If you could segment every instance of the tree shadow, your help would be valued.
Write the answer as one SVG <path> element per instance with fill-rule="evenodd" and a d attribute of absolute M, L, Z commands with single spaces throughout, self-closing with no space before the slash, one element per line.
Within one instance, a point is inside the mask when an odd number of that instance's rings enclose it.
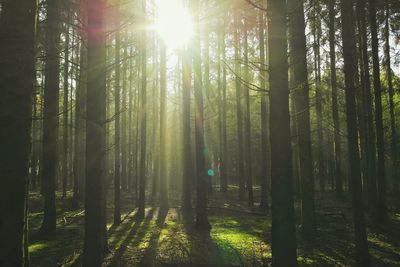
<path fill-rule="evenodd" d="M 160 208 L 158 214 L 156 221 L 157 229 L 154 230 L 150 238 L 148 246 L 144 253 L 144 255 L 139 264 L 139 266 L 155 266 L 156 264 L 158 248 L 159 239 L 161 234 L 161 231 L 165 223 L 165 220 L 167 216 L 169 209 L 167 208 Z"/>
<path fill-rule="evenodd" d="M 151 220 L 153 219 L 154 210 L 152 207 L 145 216 L 143 220 L 139 217 L 135 216 L 134 221 L 135 219 L 133 226 L 129 232 L 125 237 L 119 247 L 115 251 L 112 255 L 110 262 L 107 266 L 119 266 L 123 256 L 127 249 L 129 245 L 134 246 L 138 244 L 142 239 L 147 231 Z M 135 240 L 133 238 L 136 236 Z"/>

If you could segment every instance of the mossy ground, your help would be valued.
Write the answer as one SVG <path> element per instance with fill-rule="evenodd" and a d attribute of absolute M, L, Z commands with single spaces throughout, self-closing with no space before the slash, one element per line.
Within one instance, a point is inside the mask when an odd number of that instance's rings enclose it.
<path fill-rule="evenodd" d="M 176 206 L 166 211 L 149 205 L 144 220 L 137 221 L 132 197 L 127 193 L 123 194 L 122 223 L 117 227 L 112 226 L 112 203 L 108 203 L 109 251 L 104 260 L 104 266 L 271 266 L 271 237 L 270 233 L 271 219 L 268 214 L 263 214 L 258 207 L 249 208 L 246 201 L 242 203 L 236 200 L 234 187 L 227 199 L 216 193 L 211 196 L 209 214 L 212 229 L 210 233 L 199 233 L 193 229 L 193 216 L 182 214 Z M 331 193 L 325 193 L 323 198 L 317 197 L 316 204 L 317 208 L 318 234 L 311 244 L 298 235 L 298 260 L 301 266 L 353 266 L 354 240 L 351 217 L 351 206 L 348 198 L 338 202 Z M 43 235 L 38 232 L 42 216 L 40 209 L 42 201 L 38 194 L 32 193 L 30 199 L 30 257 L 32 266 L 80 266 L 80 256 L 82 252 L 83 228 L 83 209 L 70 210 L 70 196 L 64 199 L 57 195 L 58 218 L 57 229 L 54 233 Z M 391 206 L 391 220 L 386 226 L 373 226 L 369 223 L 368 236 L 371 256 L 374 266 L 400 266 L 400 212 Z M 299 208 L 296 202 L 296 217 L 299 218 Z M 176 203 L 172 199 L 171 206 Z"/>

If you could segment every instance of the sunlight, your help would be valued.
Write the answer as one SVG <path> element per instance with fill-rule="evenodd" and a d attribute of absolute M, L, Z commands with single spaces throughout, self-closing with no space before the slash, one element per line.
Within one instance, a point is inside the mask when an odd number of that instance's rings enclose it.
<path fill-rule="evenodd" d="M 191 17 L 187 9 L 183 5 L 181 0 L 157 0 L 158 13 L 157 20 L 155 25 L 156 29 L 164 41 L 167 47 L 173 49 L 179 48 L 185 45 L 190 39 L 192 35 L 192 22 Z"/>

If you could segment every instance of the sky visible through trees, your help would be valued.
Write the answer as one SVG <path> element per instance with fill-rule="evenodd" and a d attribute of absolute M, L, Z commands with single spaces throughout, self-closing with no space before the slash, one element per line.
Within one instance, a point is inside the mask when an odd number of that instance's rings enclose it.
<path fill-rule="evenodd" d="M 23 266 L 283 266 L 400 266 L 400 172 L 399 121 L 400 105 L 400 2 L 396 0 L 0 0 L 0 267 Z"/>

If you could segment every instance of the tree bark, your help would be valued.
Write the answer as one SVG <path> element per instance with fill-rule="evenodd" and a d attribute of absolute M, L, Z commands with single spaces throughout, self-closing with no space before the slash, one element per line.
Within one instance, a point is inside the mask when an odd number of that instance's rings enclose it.
<path fill-rule="evenodd" d="M 376 141 L 377 147 L 377 182 L 378 196 L 377 200 L 378 207 L 376 217 L 377 222 L 383 222 L 387 221 L 386 189 L 385 157 L 384 136 L 382 108 L 382 90 L 380 78 L 379 46 L 377 27 L 376 8 L 376 0 L 369 0 L 369 16 L 371 33 L 372 47 L 373 71 L 374 94 L 375 106 Z"/>
<path fill-rule="evenodd" d="M 105 128 L 106 120 L 106 36 L 104 20 L 105 4 L 105 0 L 88 0 L 86 6 L 88 13 L 88 26 L 87 30 L 88 44 L 88 56 L 87 97 L 86 106 L 87 110 L 86 123 L 86 184 L 91 186 L 85 186 L 85 230 L 84 245 L 83 266 L 87 267 L 92 266 L 101 266 L 103 254 L 107 246 L 107 238 L 105 228 L 105 191 L 106 187 L 105 182 L 106 172 L 105 174 L 106 134 Z"/>
<path fill-rule="evenodd" d="M 269 0 L 267 17 L 269 18 L 268 23 L 269 74 L 270 98 L 270 133 L 271 155 L 275 155 L 271 158 L 271 169 L 272 223 L 272 264 L 274 267 L 285 266 L 297 266 L 296 246 L 296 236 L 294 216 L 292 167 L 291 135 L 290 130 L 289 101 L 288 68 L 287 41 L 286 33 L 287 33 L 286 17 L 287 19 L 286 1 L 282 0 Z"/>
<path fill-rule="evenodd" d="M 356 98 L 355 77 L 355 58 L 354 53 L 356 46 L 354 38 L 355 34 L 353 16 L 353 4 L 351 1 L 341 0 L 342 33 L 343 49 L 345 84 L 346 108 L 348 139 L 349 159 L 349 163 L 352 186 L 353 220 L 354 218 L 356 251 L 356 262 L 357 266 L 364 266 L 366 267 L 370 265 L 367 239 L 363 205 L 359 151 L 358 141 L 357 126 Z"/>
<path fill-rule="evenodd" d="M 293 69 L 294 90 L 295 112 L 295 118 L 297 121 L 298 127 L 299 163 L 301 188 L 302 226 L 303 236 L 310 239 L 314 237 L 316 229 L 315 209 L 314 198 L 314 181 L 312 163 L 311 138 L 309 88 L 308 84 L 307 61 L 307 52 L 305 31 L 304 8 L 302 0 L 291 0 L 289 5 L 290 9 L 289 27 L 290 37 L 289 43 L 290 47 L 291 62 Z M 321 146 L 319 150 L 323 149 Z"/>
<path fill-rule="evenodd" d="M 55 186 L 57 162 L 57 146 L 58 124 L 59 78 L 60 74 L 59 57 L 60 29 L 59 17 L 60 13 L 59 0 L 48 1 L 46 26 L 47 30 L 46 41 L 46 76 L 44 92 L 44 112 L 43 135 L 43 147 L 42 170 L 42 180 L 44 203 L 44 215 L 41 230 L 45 232 L 56 230 Z"/>
<path fill-rule="evenodd" d="M 0 33 L 0 56 L 2 63 L 0 67 L 0 90 L 1 94 L 0 105 L 0 115 L 2 127 L 0 127 L 0 178 L 2 185 L 0 189 L 0 248 L 0 266 L 26 266 L 28 257 L 24 250 L 27 246 L 27 226 L 26 213 L 28 182 L 28 167 L 29 161 L 32 106 L 32 94 L 34 90 L 34 40 L 36 28 L 37 1 L 6 0 L 2 2 Z"/>

